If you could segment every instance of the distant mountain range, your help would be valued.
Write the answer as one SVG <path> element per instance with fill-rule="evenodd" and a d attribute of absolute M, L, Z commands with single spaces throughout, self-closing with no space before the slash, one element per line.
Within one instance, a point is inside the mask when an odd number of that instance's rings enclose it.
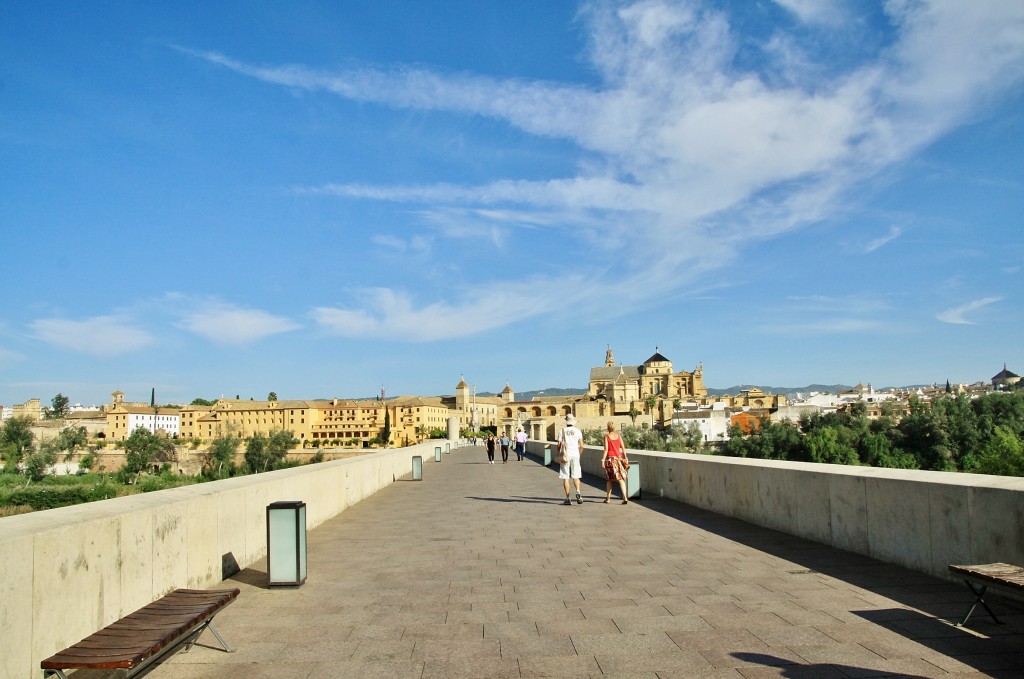
<path fill-rule="evenodd" d="M 788 399 L 797 394 L 807 395 L 814 392 L 835 394 L 852 389 L 851 386 L 839 384 L 828 385 L 822 384 L 813 384 L 802 387 L 780 387 L 760 385 L 736 385 L 725 389 L 713 388 L 708 388 L 709 395 L 721 396 L 727 394 L 736 395 L 743 391 L 758 388 L 765 393 L 786 395 Z"/>
<path fill-rule="evenodd" d="M 853 388 L 846 385 L 833 385 L 813 384 L 802 387 L 778 387 L 758 385 L 737 385 L 727 388 L 708 388 L 709 395 L 721 396 L 727 394 L 736 395 L 743 391 L 755 388 L 771 394 L 785 394 L 787 398 L 799 393 L 805 395 L 815 391 L 823 393 L 836 393 Z M 515 392 L 516 400 L 527 401 L 537 396 L 563 396 L 578 395 L 586 392 L 587 388 L 548 388 L 542 390 Z M 498 394 L 485 394 L 491 396 L 495 396 Z"/>
<path fill-rule="evenodd" d="M 837 384 L 812 384 L 800 387 L 782 387 L 762 385 L 736 385 L 726 388 L 708 388 L 709 395 L 721 396 L 727 394 L 736 395 L 743 391 L 756 388 L 766 393 L 775 394 L 782 394 L 790 398 L 798 394 L 808 395 L 812 392 L 827 393 L 835 394 L 852 389 L 851 385 Z M 536 396 L 561 396 L 578 395 L 586 392 L 587 388 L 549 388 L 541 390 L 515 392 L 516 400 L 525 401 L 530 400 Z M 910 385 L 897 388 L 905 389 L 929 386 L 931 385 Z M 890 389 L 894 387 L 877 388 L 880 391 Z M 486 394 L 494 397 L 498 394 Z"/>
<path fill-rule="evenodd" d="M 801 387 L 779 387 L 756 385 L 737 385 L 726 389 L 708 388 L 708 393 L 712 395 L 737 394 L 745 390 L 756 388 L 766 393 L 786 395 L 790 399 L 798 394 L 806 396 L 813 392 L 836 394 L 853 389 L 852 386 L 840 384 L 827 385 L 823 384 L 812 384 Z M 875 387 L 875 391 L 887 391 L 893 389 L 904 390 L 930 387 L 935 385 L 927 384 Z"/>
<path fill-rule="evenodd" d="M 560 397 L 567 396 L 578 395 L 588 392 L 587 388 L 552 388 L 547 389 L 519 392 L 515 392 L 514 395 L 517 401 L 528 401 L 538 396 L 543 397 Z M 491 396 L 497 396 L 500 394 L 483 394 Z"/>
<path fill-rule="evenodd" d="M 728 394 L 737 396 L 740 392 L 756 388 L 768 394 L 782 394 L 791 400 L 798 394 L 806 396 L 813 392 L 837 394 L 852 389 L 851 385 L 837 384 L 812 384 L 801 387 L 782 387 L 762 385 L 736 385 L 726 388 L 708 388 L 708 395 L 720 396 Z M 587 392 L 587 388 L 556 388 L 552 387 L 540 390 L 516 391 L 514 394 L 517 401 L 528 401 L 536 397 L 560 397 L 580 395 Z M 882 391 L 895 388 L 902 389 L 908 389 L 931 386 L 932 385 L 907 385 L 899 387 L 880 387 L 875 389 Z M 486 397 L 495 397 L 501 394 L 490 392 L 478 392 L 477 396 Z"/>

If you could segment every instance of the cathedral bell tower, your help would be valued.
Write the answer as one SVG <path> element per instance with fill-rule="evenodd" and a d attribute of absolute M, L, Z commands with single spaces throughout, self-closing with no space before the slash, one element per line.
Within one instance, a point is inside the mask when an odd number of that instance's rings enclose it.
<path fill-rule="evenodd" d="M 463 376 L 456 387 L 456 410 L 463 412 L 467 412 L 469 407 L 470 398 L 469 400 L 469 387 L 465 381 Z"/>

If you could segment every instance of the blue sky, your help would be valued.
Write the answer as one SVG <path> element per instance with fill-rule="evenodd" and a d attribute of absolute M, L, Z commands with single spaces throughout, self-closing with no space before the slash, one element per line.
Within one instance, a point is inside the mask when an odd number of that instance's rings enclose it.
<path fill-rule="evenodd" d="M 81 403 L 104 403 L 115 388 L 134 400 L 181 402 L 221 396 L 307 398 L 453 392 L 461 374 L 480 391 L 582 386 L 609 344 L 620 362 L 636 365 L 658 349 L 683 370 L 703 364 L 707 386 L 870 382 L 878 386 L 987 380 L 1004 366 L 1023 372 L 1024 3 L 995 0 L 779 0 L 594 2 L 508 1 L 185 2 L 9 2 L 0 6 L 0 233 L 5 292 L 0 299 L 0 404 L 64 394 Z"/>

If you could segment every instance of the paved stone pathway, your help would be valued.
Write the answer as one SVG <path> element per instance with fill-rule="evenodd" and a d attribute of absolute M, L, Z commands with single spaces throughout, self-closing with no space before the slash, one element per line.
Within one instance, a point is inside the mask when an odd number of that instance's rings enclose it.
<path fill-rule="evenodd" d="M 556 473 L 532 460 L 489 465 L 481 448 L 464 448 L 447 455 L 441 465 L 425 459 L 423 481 L 401 480 L 308 534 L 308 581 L 299 588 L 266 588 L 265 565 L 255 564 L 224 584 L 238 584 L 243 594 L 215 620 L 221 633 L 237 650 L 233 655 L 212 649 L 212 638 L 153 671 L 152 679 L 292 679 L 321 677 L 426 679 L 532 677 L 637 679 L 803 677 L 1024 677 L 1024 607 L 998 606 L 1006 625 L 996 625 L 977 611 L 967 631 L 946 622 L 963 616 L 971 599 L 966 588 L 645 494 L 640 502 L 603 504 L 603 480 L 584 478 L 584 505 L 565 506 Z"/>

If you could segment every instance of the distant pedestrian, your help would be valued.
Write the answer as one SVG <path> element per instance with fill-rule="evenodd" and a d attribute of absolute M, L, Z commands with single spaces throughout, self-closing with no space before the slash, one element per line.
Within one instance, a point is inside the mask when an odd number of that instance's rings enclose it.
<path fill-rule="evenodd" d="M 499 441 L 501 453 L 503 464 L 507 463 L 511 442 L 510 438 L 508 437 L 507 433 L 503 433 Z"/>
<path fill-rule="evenodd" d="M 581 460 L 581 454 L 583 447 L 583 432 L 575 426 L 575 418 L 571 413 L 565 416 L 566 426 L 558 435 L 559 469 L 559 477 L 563 482 L 563 487 L 566 498 L 564 504 L 571 505 L 571 486 L 575 485 L 575 499 L 578 504 L 583 504 L 580 479 L 582 475 Z"/>
<path fill-rule="evenodd" d="M 617 482 L 621 492 L 622 504 L 628 504 L 628 499 L 625 478 L 625 474 L 629 464 L 621 437 L 615 430 L 615 423 L 610 421 L 607 424 L 607 433 L 604 438 L 604 453 L 601 462 L 606 474 L 606 497 L 603 503 L 609 503 L 611 497 L 613 482 Z"/>
<path fill-rule="evenodd" d="M 519 427 L 514 437 L 515 443 L 515 449 L 517 456 L 517 461 L 522 461 L 525 457 L 525 449 L 527 438 L 527 436 L 522 427 Z"/>
<path fill-rule="evenodd" d="M 485 443 L 487 454 L 488 460 L 490 464 L 494 464 L 495 450 L 496 439 L 492 433 L 488 433 Z"/>

